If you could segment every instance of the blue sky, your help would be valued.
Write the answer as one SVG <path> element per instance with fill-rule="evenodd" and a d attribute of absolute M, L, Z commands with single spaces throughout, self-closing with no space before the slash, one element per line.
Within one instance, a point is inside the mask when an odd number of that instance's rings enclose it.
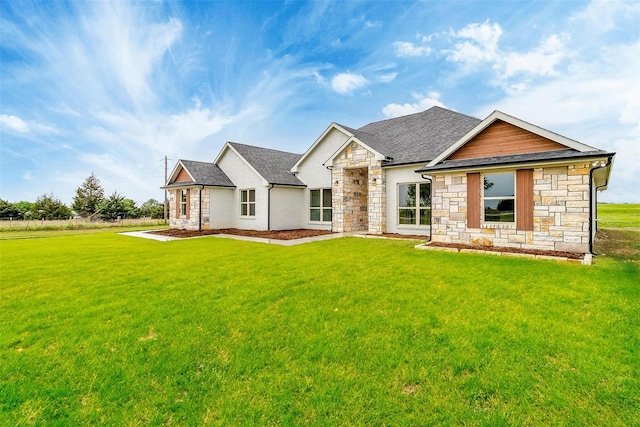
<path fill-rule="evenodd" d="M 70 205 L 76 188 L 93 171 L 109 195 L 114 190 L 139 202 L 163 198 L 164 154 L 171 158 L 170 169 L 179 158 L 212 162 L 226 140 L 303 153 L 332 121 L 354 127 L 438 105 L 483 119 L 496 109 L 590 145 L 617 153 L 609 189 L 599 197 L 602 202 L 640 202 L 640 42 L 640 5 L 636 2 L 525 2 L 356 1 L 121 2 L 1 2 L 0 7 L 0 198 L 11 201 L 32 200 L 49 191 Z"/>

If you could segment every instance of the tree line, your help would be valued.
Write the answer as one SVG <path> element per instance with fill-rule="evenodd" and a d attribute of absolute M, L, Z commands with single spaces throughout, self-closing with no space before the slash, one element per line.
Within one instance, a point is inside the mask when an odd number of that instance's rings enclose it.
<path fill-rule="evenodd" d="M 124 196 L 115 191 L 110 195 L 105 197 L 103 188 L 98 178 L 92 173 L 77 189 L 71 206 L 67 206 L 52 193 L 43 195 L 37 198 L 35 202 L 22 201 L 13 203 L 0 199 L 0 218 L 4 219 L 27 220 L 46 220 L 75 218 L 80 217 L 95 220 L 113 221 L 128 218 L 147 218 L 160 219 L 164 218 L 164 204 L 154 199 L 149 199 L 138 207 L 135 201 Z"/>

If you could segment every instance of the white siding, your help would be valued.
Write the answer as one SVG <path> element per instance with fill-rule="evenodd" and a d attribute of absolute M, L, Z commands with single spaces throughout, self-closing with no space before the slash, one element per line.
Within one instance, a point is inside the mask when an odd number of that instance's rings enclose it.
<path fill-rule="evenodd" d="M 324 139 L 320 141 L 299 166 L 297 177 L 308 186 L 303 193 L 302 203 L 303 203 L 300 220 L 303 228 L 310 229 L 331 230 L 331 222 L 313 222 L 309 220 L 310 195 L 309 190 L 311 189 L 332 188 L 331 171 L 323 165 L 348 139 L 349 137 L 338 130 L 332 129 L 325 135 Z"/>
<path fill-rule="evenodd" d="M 234 205 L 234 195 L 237 190 L 232 188 L 228 189 L 215 188 L 210 190 L 210 210 L 211 212 L 209 220 L 210 220 L 210 229 L 229 228 L 233 228 L 233 215 L 237 210 Z"/>
<path fill-rule="evenodd" d="M 302 221 L 303 197 L 307 188 L 281 187 L 274 187 L 271 191 L 271 230 L 284 230 L 306 228 Z"/>
<path fill-rule="evenodd" d="M 267 187 L 262 179 L 231 149 L 227 149 L 222 158 L 218 161 L 218 165 L 236 186 L 232 204 L 230 211 L 231 223 L 233 228 L 256 230 L 267 230 Z M 255 217 L 242 217 L 240 214 L 240 190 L 255 189 L 256 201 L 256 213 Z"/>
<path fill-rule="evenodd" d="M 414 165 L 403 167 L 391 168 L 385 169 L 386 181 L 386 232 L 391 233 L 406 234 L 425 235 L 429 235 L 429 226 L 398 225 L 398 184 L 403 183 L 428 182 L 422 178 L 420 174 L 413 172 L 418 168 L 424 166 L 424 163 Z"/>

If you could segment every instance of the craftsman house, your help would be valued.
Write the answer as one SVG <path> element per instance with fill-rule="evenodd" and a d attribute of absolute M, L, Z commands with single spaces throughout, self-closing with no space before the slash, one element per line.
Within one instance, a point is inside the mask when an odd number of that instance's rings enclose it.
<path fill-rule="evenodd" d="M 371 123 L 356 130 L 333 122 L 303 155 L 228 142 L 212 163 L 179 160 L 164 188 L 170 191 L 170 227 L 191 229 L 230 228 L 273 230 L 306 228 L 331 230 L 336 232 L 393 233 L 417 235 L 441 242 L 589 253 L 595 233 L 596 192 L 606 189 L 614 155 L 559 135 L 498 111 L 483 120 L 438 107 L 420 113 Z"/>

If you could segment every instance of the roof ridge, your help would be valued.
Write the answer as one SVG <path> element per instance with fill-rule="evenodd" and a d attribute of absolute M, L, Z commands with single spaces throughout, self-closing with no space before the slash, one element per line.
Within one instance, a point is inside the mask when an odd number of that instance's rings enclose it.
<path fill-rule="evenodd" d="M 381 120 L 368 123 L 361 127 L 356 130 L 359 130 L 370 125 L 375 124 L 392 121 L 400 119 L 404 119 L 423 114 L 429 111 L 438 109 L 443 111 L 457 114 L 478 120 L 481 120 L 476 117 L 450 109 L 435 105 L 423 111 L 399 116 Z"/>
<path fill-rule="evenodd" d="M 254 145 L 239 143 L 231 141 L 226 142 L 233 146 L 241 146 L 260 149 L 260 150 L 264 150 L 281 153 L 300 156 L 302 154 L 287 151 L 270 148 L 263 147 Z"/>

